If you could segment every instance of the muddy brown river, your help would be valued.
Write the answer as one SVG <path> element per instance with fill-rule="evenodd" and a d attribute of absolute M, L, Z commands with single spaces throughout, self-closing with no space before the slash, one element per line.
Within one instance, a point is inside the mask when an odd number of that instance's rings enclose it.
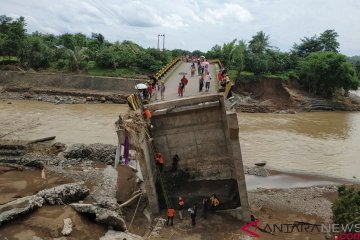
<path fill-rule="evenodd" d="M 266 161 L 269 168 L 287 172 L 309 173 L 319 175 L 350 179 L 360 179 L 360 112 L 318 112 L 316 113 L 280 114 L 253 114 L 239 113 L 238 117 L 240 128 L 240 137 L 243 157 L 245 165 L 251 165 L 258 161 Z M 56 105 L 48 103 L 32 101 L 12 101 L 0 101 L 0 134 L 5 131 L 22 127 L 30 122 L 33 123 L 29 129 L 7 136 L 7 138 L 27 140 L 55 135 L 57 140 L 68 144 L 77 143 L 104 143 L 115 144 L 114 123 L 120 113 L 127 110 L 127 105 L 109 104 L 94 104 Z"/>

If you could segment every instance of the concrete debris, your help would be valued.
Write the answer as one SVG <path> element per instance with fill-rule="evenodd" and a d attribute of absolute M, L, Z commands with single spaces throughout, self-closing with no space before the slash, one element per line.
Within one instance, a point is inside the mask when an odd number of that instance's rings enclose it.
<path fill-rule="evenodd" d="M 159 218 L 155 218 L 154 220 L 156 223 L 153 229 L 150 234 L 150 236 L 155 236 L 159 235 L 161 230 L 164 226 L 166 221 L 164 218 L 158 217 Z"/>
<path fill-rule="evenodd" d="M 102 172 L 103 176 L 98 183 L 94 192 L 90 195 L 94 198 L 98 205 L 109 209 L 115 211 L 119 211 L 120 209 L 117 202 L 116 196 L 117 186 L 118 174 L 116 170 L 112 166 L 108 165 Z"/>
<path fill-rule="evenodd" d="M 70 218 L 66 218 L 62 221 L 64 221 L 64 225 L 63 229 L 61 233 L 65 236 L 70 235 L 70 234 L 72 231 L 73 224 L 71 219 Z"/>
<path fill-rule="evenodd" d="M 72 203 L 74 204 L 70 204 L 77 212 L 82 213 L 86 213 L 95 215 L 95 221 L 102 224 L 109 226 L 111 226 L 116 230 L 122 231 L 126 231 L 127 229 L 126 224 L 124 220 L 117 212 L 106 209 L 96 205 L 90 204 L 86 204 Z"/>
<path fill-rule="evenodd" d="M 125 240 L 123 239 L 130 240 L 143 240 L 144 238 L 140 236 L 127 232 L 121 232 L 110 230 L 104 235 L 104 236 L 99 239 L 102 240 Z"/>
<path fill-rule="evenodd" d="M 0 206 L 0 226 L 7 222 L 12 220 L 18 217 L 26 214 L 33 211 L 34 210 L 41 207 L 45 202 L 45 200 L 41 197 L 37 195 L 32 195 L 34 196 L 29 196 L 21 198 L 15 200 Z"/>
<path fill-rule="evenodd" d="M 72 202 L 77 201 L 84 198 L 85 197 L 89 194 L 89 190 L 84 184 L 84 182 L 78 182 L 80 183 L 75 183 L 65 184 L 48 189 L 40 191 L 37 195 L 43 198 L 48 204 L 53 205 L 57 204 L 59 205 Z"/>
<path fill-rule="evenodd" d="M 68 159 L 78 159 L 85 160 L 100 161 L 105 163 L 106 164 L 111 164 L 114 162 L 116 151 L 116 147 L 115 145 L 105 144 L 95 143 L 97 144 L 92 144 L 88 145 L 84 144 L 75 144 L 68 147 L 64 153 L 64 157 Z"/>
<path fill-rule="evenodd" d="M 57 204 L 61 204 L 79 200 L 85 197 L 89 193 L 89 189 L 85 186 L 83 182 L 73 183 L 61 185 L 56 187 L 40 191 L 40 192 L 34 195 L 21 198 L 15 200 L 0 206 L 0 226 L 3 224 L 20 216 L 28 213 L 38 208 L 42 207 L 43 204 L 47 203 L 51 205 Z"/>

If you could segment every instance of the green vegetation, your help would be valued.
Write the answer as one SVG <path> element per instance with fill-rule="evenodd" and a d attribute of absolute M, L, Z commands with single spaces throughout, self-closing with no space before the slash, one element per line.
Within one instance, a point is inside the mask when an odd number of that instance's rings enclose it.
<path fill-rule="evenodd" d="M 347 58 L 339 53 L 338 33 L 334 30 L 326 30 L 318 36 L 305 37 L 295 44 L 289 52 L 282 52 L 275 47 L 270 45 L 270 36 L 261 31 L 254 35 L 249 42 L 234 40 L 221 46 L 217 44 L 206 53 L 196 50 L 192 52 L 180 49 L 159 51 L 153 48 L 146 49 L 131 41 L 116 42 L 112 43 L 106 40 L 101 33 L 92 33 L 90 37 L 80 33 L 71 34 L 67 33 L 57 36 L 50 34 L 35 32 L 31 34 L 26 33 L 26 23 L 24 18 L 13 19 L 4 15 L 0 19 L 0 64 L 12 64 L 16 63 L 27 69 L 31 68 L 36 70 L 65 71 L 80 73 L 88 73 L 93 75 L 116 76 L 123 76 L 132 77 L 136 75 L 146 75 L 153 74 L 177 56 L 192 55 L 200 56 L 204 55 L 209 59 L 219 59 L 228 70 L 230 77 L 235 83 L 261 80 L 261 75 L 270 78 L 278 78 L 284 80 L 297 79 L 304 88 L 312 93 L 326 97 L 332 97 L 335 91 L 342 88 L 346 91 L 359 88 L 360 57 Z"/>
<path fill-rule="evenodd" d="M 297 79 L 304 88 L 310 92 L 328 98 L 332 97 L 336 90 L 343 89 L 346 91 L 357 89 L 359 85 L 360 67 L 360 58 L 351 58 L 352 64 L 348 63 L 346 57 L 338 52 L 339 44 L 337 41 L 338 34 L 333 30 L 326 30 L 318 36 L 306 37 L 298 44 L 295 44 L 290 52 L 281 52 L 276 47 L 270 46 L 270 37 L 261 31 L 254 35 L 249 42 L 233 40 L 232 42 L 223 44 L 223 46 L 216 45 L 205 55 L 209 58 L 219 58 L 223 64 L 228 70 L 230 78 L 236 83 L 244 82 L 259 81 L 261 77 L 272 78 L 277 78 L 286 81 L 290 79 Z"/>
<path fill-rule="evenodd" d="M 26 34 L 26 23 L 24 18 L 13 19 L 4 15 L 0 17 L 0 59 L 0 63 L 7 64 L 11 64 L 16 63 L 27 69 L 31 68 L 36 70 L 65 71 L 80 73 L 89 73 L 94 75 L 117 76 L 124 76 L 147 75 L 152 74 L 171 61 L 174 57 L 186 54 L 192 55 L 193 54 L 203 55 L 205 54 L 197 50 L 193 52 L 185 51 L 180 49 L 160 51 L 153 48 L 146 49 L 130 41 L 117 42 L 113 43 L 107 41 L 103 35 L 99 33 L 92 33 L 90 37 L 80 33 L 71 34 L 67 33 L 57 36 L 50 34 L 35 32 L 31 34 Z"/>
<path fill-rule="evenodd" d="M 334 222 L 337 224 L 344 224 L 342 225 L 351 224 L 356 224 L 360 222 L 360 191 L 354 189 L 346 186 L 342 186 L 338 188 L 338 197 L 333 204 L 332 207 Z M 352 232 L 356 231 L 353 227 Z"/>

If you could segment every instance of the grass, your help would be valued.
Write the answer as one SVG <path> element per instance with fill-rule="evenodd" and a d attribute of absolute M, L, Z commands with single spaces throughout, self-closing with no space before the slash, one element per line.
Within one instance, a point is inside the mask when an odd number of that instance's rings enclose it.
<path fill-rule="evenodd" d="M 99 76 L 120 77 L 133 77 L 141 75 L 146 75 L 150 74 L 150 72 L 143 69 L 137 68 L 126 68 L 108 69 L 93 67 L 95 68 L 89 69 L 88 68 L 88 72 L 90 75 Z"/>
<path fill-rule="evenodd" d="M 9 60 L 12 61 L 17 61 L 17 57 L 13 56 L 7 57 L 9 56 L 0 56 L 0 61 L 2 61 L 7 60 L 5 61 Z"/>

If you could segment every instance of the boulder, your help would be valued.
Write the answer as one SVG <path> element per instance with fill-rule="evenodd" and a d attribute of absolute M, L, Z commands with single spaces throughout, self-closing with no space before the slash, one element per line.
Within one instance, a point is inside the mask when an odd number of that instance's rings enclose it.
<path fill-rule="evenodd" d="M 102 224 L 113 227 L 116 230 L 122 231 L 126 231 L 127 229 L 126 224 L 123 218 L 118 213 L 96 205 L 90 204 L 86 204 L 72 203 L 74 204 L 70 204 L 77 212 L 82 213 L 92 214 L 95 215 L 95 221 L 101 224 Z"/>
<path fill-rule="evenodd" d="M 84 184 L 84 182 L 75 183 L 65 184 L 52 188 L 40 191 L 40 192 L 34 195 L 21 198 L 15 200 L 0 206 L 0 226 L 5 223 L 20 216 L 28 213 L 38 208 L 42 207 L 43 204 L 47 203 L 52 205 L 59 204 L 68 203 L 72 201 L 77 201 L 83 198 L 89 194 L 89 190 Z"/>
<path fill-rule="evenodd" d="M 51 205 L 68 203 L 80 200 L 87 196 L 89 194 L 89 190 L 84 184 L 84 182 L 78 182 L 80 183 L 75 183 L 65 184 L 52 188 L 40 191 L 37 195 L 38 196 L 42 197 L 45 201 L 47 203 Z"/>
<path fill-rule="evenodd" d="M 103 175 L 102 179 L 98 183 L 94 191 L 91 195 L 94 198 L 98 205 L 109 209 L 115 211 L 120 211 L 120 208 L 117 202 L 116 196 L 117 186 L 118 173 L 115 168 L 111 167 L 113 166 L 108 165 L 103 171 L 102 173 Z M 121 214 L 121 211 L 117 213 Z"/>
<path fill-rule="evenodd" d="M 34 196 L 29 196 L 21 198 L 15 200 L 0 206 L 0 226 L 7 222 L 16 218 L 19 216 L 26 214 L 33 211 L 34 210 L 41 207 L 45 202 L 45 201 L 42 197 L 37 195 L 32 195 Z"/>
<path fill-rule="evenodd" d="M 70 235 L 70 234 L 72 231 L 73 224 L 70 218 L 67 218 L 62 221 L 64 221 L 64 225 L 63 229 L 61 233 L 65 236 Z"/>

